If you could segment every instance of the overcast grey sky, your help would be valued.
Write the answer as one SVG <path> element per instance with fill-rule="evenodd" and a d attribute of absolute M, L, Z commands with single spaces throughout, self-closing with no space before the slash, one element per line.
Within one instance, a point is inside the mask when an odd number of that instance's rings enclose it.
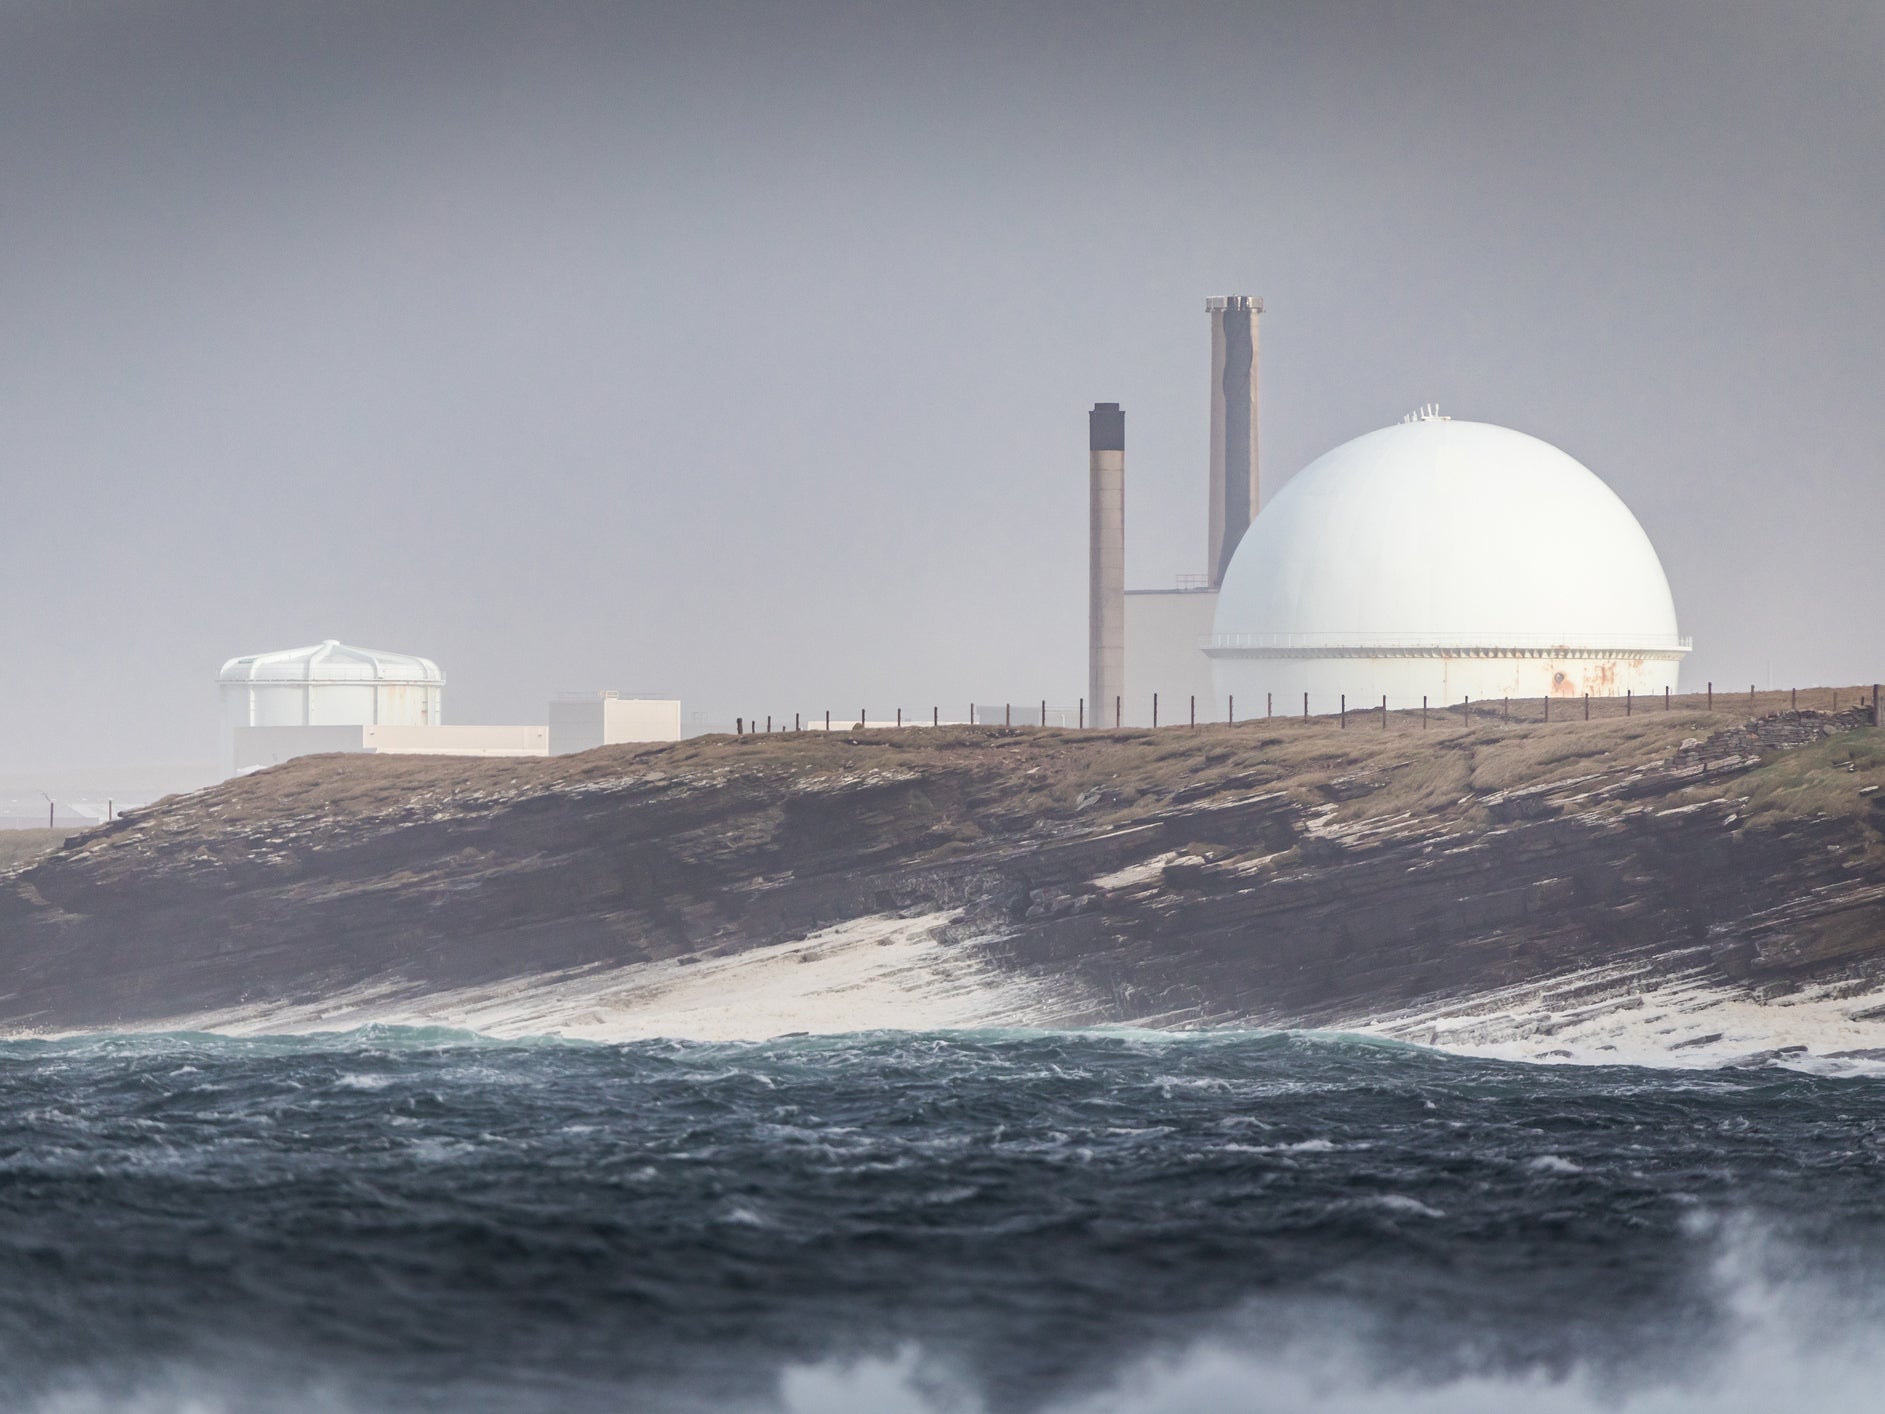
<path fill-rule="evenodd" d="M 559 689 L 668 690 L 711 716 L 1076 697 L 1085 673 L 1085 408 L 1100 398 L 1127 406 L 1129 582 L 1148 587 L 1203 568 L 1208 294 L 1263 295 L 1263 458 L 1270 486 L 1326 449 L 1423 403 L 1542 435 L 1608 479 L 1645 523 L 1670 575 L 1697 682 L 1861 681 L 1884 676 L 1885 7 L 1857 4 L 857 4 L 130 3 L 0 0 L 1 576 L 5 589 L 0 771 L 214 757 L 216 669 L 227 656 L 337 637 L 441 660 L 448 721 L 536 721 Z M 1576 574 L 1581 546 L 1537 547 Z"/>

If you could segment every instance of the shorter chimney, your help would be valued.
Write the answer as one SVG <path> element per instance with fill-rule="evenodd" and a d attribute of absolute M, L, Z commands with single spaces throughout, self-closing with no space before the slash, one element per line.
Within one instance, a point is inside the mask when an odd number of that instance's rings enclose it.
<path fill-rule="evenodd" d="M 1118 403 L 1096 403 L 1089 415 L 1090 532 L 1090 619 L 1088 699 L 1094 722 L 1105 722 L 1115 699 L 1123 695 L 1125 643 L 1124 536 L 1124 414 Z"/>

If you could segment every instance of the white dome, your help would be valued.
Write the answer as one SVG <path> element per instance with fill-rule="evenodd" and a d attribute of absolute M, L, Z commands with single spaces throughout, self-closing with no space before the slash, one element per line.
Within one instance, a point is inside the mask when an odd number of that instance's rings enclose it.
<path fill-rule="evenodd" d="M 1422 694 L 1430 684 L 1438 701 L 1500 694 L 1646 691 L 1670 685 L 1688 643 L 1679 637 L 1672 595 L 1654 548 L 1627 506 L 1596 476 L 1558 448 L 1509 428 L 1424 416 L 1353 439 L 1311 463 L 1279 492 L 1246 531 L 1221 586 L 1210 650 L 1225 690 L 1346 691 L 1354 702 Z M 1250 660 L 1269 660 L 1273 666 L 1253 675 Z M 1284 662 L 1319 665 L 1278 671 Z"/>
<path fill-rule="evenodd" d="M 348 646 L 331 639 L 314 646 L 232 658 L 224 664 L 218 676 L 221 682 L 271 683 L 344 682 L 370 682 L 392 685 L 427 686 L 444 684 L 444 674 L 434 661 L 421 657 Z"/>

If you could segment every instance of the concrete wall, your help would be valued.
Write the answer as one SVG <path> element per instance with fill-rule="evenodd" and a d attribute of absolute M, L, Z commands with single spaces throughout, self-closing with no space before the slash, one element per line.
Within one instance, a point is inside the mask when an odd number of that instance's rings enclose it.
<path fill-rule="evenodd" d="M 598 695 L 590 697 L 560 699 L 549 704 L 548 744 L 550 754 L 561 755 L 617 744 L 674 741 L 681 739 L 681 704 L 678 700 L 626 698 Z"/>
<path fill-rule="evenodd" d="M 437 727 L 442 721 L 442 689 L 441 685 L 318 680 L 310 682 L 226 682 L 221 685 L 223 730 L 223 774 L 227 776 L 246 767 L 235 758 L 234 734 L 241 729 L 283 728 L 303 729 L 382 725 Z"/>
<path fill-rule="evenodd" d="M 232 733 L 232 774 L 312 754 L 335 753 L 421 754 L 487 757 L 545 756 L 548 752 L 548 728 L 539 726 L 428 726 L 351 724 L 300 726 L 237 726 Z"/>
<path fill-rule="evenodd" d="M 415 684 L 332 681 L 317 681 L 309 683 L 224 683 L 222 687 L 226 718 L 232 725 L 268 726 L 343 725 L 362 724 L 439 725 L 442 717 L 442 688 Z"/>
<path fill-rule="evenodd" d="M 1199 721 L 1224 720 L 1209 660 L 1199 644 L 1211 634 L 1218 594 L 1209 590 L 1127 591 L 1124 597 L 1126 638 L 1123 721 L 1127 725 L 1148 725 L 1151 719 L 1153 693 L 1158 693 L 1161 724 L 1184 722 L 1189 716 L 1189 697 L 1196 695 Z M 1113 725 L 1113 703 L 1100 703 L 1100 716 L 1088 718 L 1102 726 Z"/>
<path fill-rule="evenodd" d="M 428 726 L 379 725 L 362 728 L 364 750 L 392 754 L 428 754 L 481 756 L 542 756 L 548 754 L 548 728 L 540 725 L 484 725 Z"/>

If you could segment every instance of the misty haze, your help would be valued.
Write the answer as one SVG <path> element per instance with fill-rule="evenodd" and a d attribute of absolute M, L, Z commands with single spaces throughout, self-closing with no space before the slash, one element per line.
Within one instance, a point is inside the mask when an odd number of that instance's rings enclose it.
<path fill-rule="evenodd" d="M 1872 1409 L 1885 1298 L 1885 629 L 1876 582 L 1884 537 L 1885 15 L 1873 4 L 978 4 L 0 0 L 0 487 L 6 622 L 0 742 L 0 1405 L 32 1414 L 387 1414 L 407 1410 L 966 1414 Z"/>

